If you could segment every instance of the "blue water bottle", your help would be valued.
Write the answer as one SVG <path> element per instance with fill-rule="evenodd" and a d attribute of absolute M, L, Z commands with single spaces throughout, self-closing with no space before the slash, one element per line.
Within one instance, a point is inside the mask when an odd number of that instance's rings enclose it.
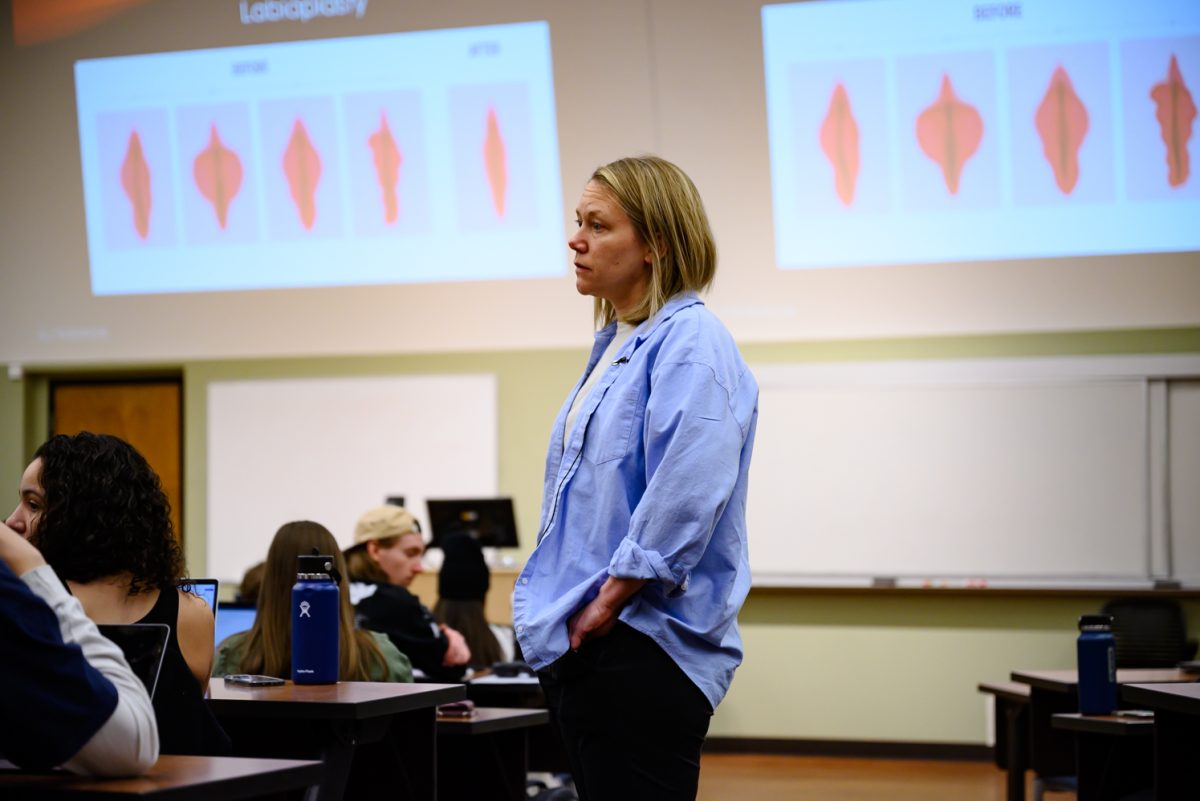
<path fill-rule="evenodd" d="M 1112 619 L 1110 615 L 1091 614 L 1080 616 L 1077 650 L 1079 709 L 1082 714 L 1109 714 L 1116 709 L 1118 699 L 1116 677 L 1115 641 L 1112 631 Z"/>
<path fill-rule="evenodd" d="M 292 681 L 297 684 L 325 684 L 338 682 L 339 670 L 339 631 L 340 597 L 337 581 L 341 579 L 334 565 L 334 557 L 327 555 L 303 555 L 298 557 L 298 576 L 292 590 Z"/>

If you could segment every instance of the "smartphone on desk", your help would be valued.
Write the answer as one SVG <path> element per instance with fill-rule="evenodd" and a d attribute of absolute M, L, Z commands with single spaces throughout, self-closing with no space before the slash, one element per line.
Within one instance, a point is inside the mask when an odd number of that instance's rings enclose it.
<path fill-rule="evenodd" d="M 283 679 L 271 676 L 254 674 L 229 674 L 224 677 L 227 684 L 231 684 L 254 687 L 273 686 L 283 685 L 285 683 Z"/>

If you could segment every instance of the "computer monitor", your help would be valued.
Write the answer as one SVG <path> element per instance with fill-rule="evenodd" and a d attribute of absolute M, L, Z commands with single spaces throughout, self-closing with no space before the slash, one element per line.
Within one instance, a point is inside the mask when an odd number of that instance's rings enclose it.
<path fill-rule="evenodd" d="M 431 499 L 426 501 L 431 531 L 431 541 L 428 547 L 437 548 L 444 539 L 451 534 L 460 532 L 465 533 L 477 540 L 482 547 L 505 548 L 518 548 L 518 542 L 512 498 L 436 500 Z"/>

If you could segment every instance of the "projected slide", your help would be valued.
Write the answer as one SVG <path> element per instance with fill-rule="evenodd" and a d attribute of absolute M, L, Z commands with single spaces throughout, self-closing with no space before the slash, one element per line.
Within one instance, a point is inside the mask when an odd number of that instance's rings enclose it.
<path fill-rule="evenodd" d="M 1200 180 L 1193 169 L 1200 152 L 1197 102 L 1200 97 L 1200 4 L 1192 0 L 1023 0 L 1019 3 L 982 3 L 971 0 L 818 0 L 762 8 L 776 257 L 780 269 L 1200 250 Z"/>
<path fill-rule="evenodd" d="M 98 295 L 390 283 L 512 279 L 562 275 L 566 266 L 549 26 L 537 22 L 507 25 L 77 61 L 75 72 L 92 289 Z"/>

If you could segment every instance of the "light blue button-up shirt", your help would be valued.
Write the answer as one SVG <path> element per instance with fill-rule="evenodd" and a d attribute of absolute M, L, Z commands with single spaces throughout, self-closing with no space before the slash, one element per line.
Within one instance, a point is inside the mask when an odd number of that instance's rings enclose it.
<path fill-rule="evenodd" d="M 554 425 L 548 451 L 538 543 L 518 578 L 513 595 L 514 626 L 526 661 L 538 670 L 549 666 L 569 649 L 567 619 L 594 598 L 608 576 L 650 580 L 621 611 L 620 620 L 654 639 L 704 693 L 714 709 L 726 693 L 743 652 L 736 617 L 750 586 L 745 515 L 748 474 L 757 417 L 758 386 L 727 331 L 694 293 L 680 293 L 634 331 L 610 363 L 596 364 L 615 333 L 615 323 L 598 332 L 585 373 L 567 398 Z M 592 369 L 603 371 L 578 413 L 573 430 L 565 432 L 565 420 L 576 393 Z"/>

